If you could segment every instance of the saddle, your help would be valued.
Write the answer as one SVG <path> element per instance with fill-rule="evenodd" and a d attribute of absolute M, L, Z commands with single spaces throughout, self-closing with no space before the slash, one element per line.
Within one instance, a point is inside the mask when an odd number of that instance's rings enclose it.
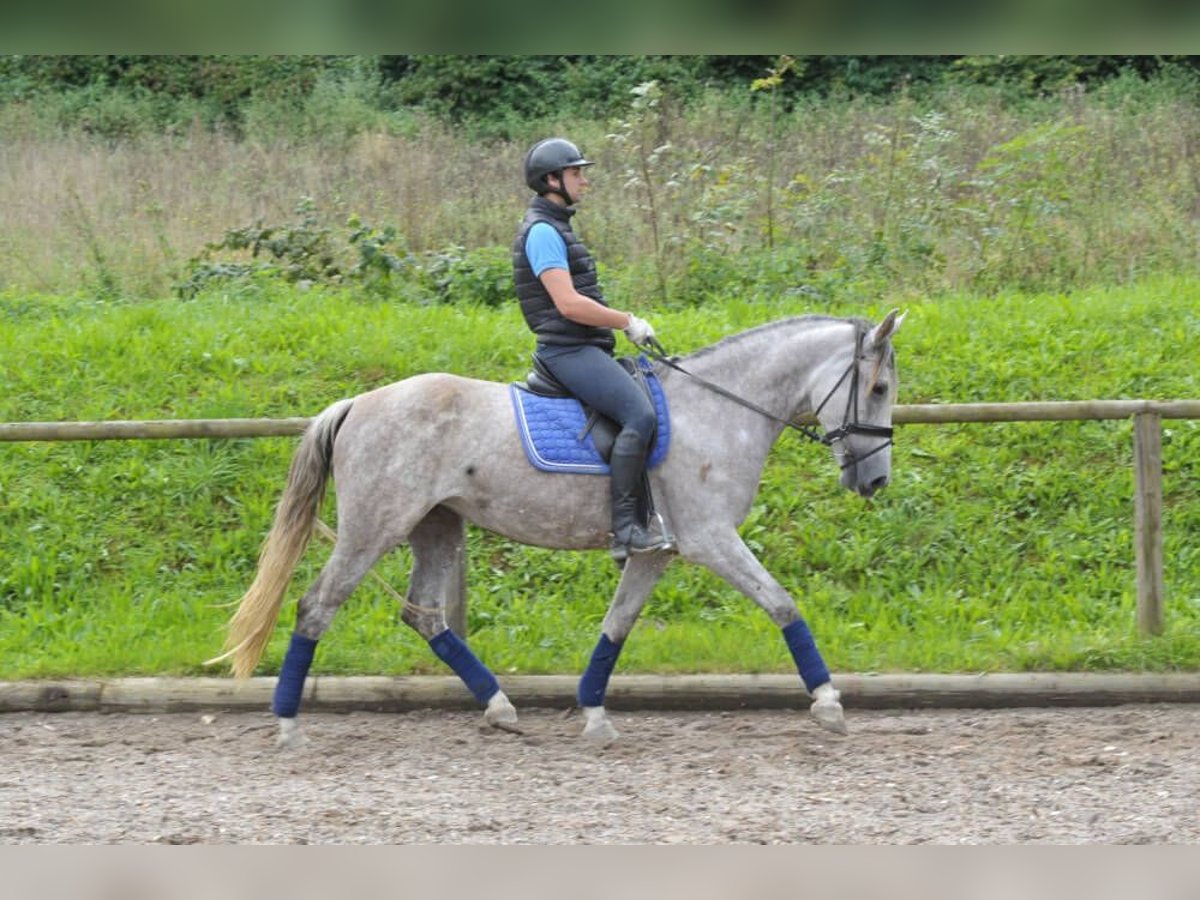
<path fill-rule="evenodd" d="M 606 475 L 610 472 L 608 464 L 619 428 L 616 422 L 575 398 L 534 355 L 533 366 L 524 383 L 513 383 L 510 387 L 518 431 L 529 463 L 541 471 Z M 617 360 L 649 397 L 656 412 L 656 426 L 647 459 L 647 472 L 665 459 L 669 445 L 670 423 L 665 394 L 646 356 L 621 358 Z M 670 537 L 670 529 L 656 510 L 648 476 L 644 473 L 638 511 L 639 520 L 644 524 L 655 517 L 664 536 Z"/>
<path fill-rule="evenodd" d="M 610 458 L 612 449 L 619 427 L 615 421 L 580 401 L 587 418 L 584 426 L 576 436 L 576 440 L 581 441 L 590 434 L 597 453 L 607 462 Z M 574 398 L 537 356 L 532 354 L 533 368 L 526 377 L 525 388 L 539 396 L 553 398 Z M 624 357 L 617 360 L 653 403 L 654 399 L 645 375 L 632 357 Z"/>
<path fill-rule="evenodd" d="M 513 383 L 510 388 L 519 432 L 530 463 L 540 470 L 583 474 L 609 474 L 608 462 L 619 427 L 616 422 L 575 398 L 534 355 L 532 368 L 524 382 Z M 647 359 L 626 357 L 617 360 L 647 395 L 656 411 L 657 426 L 651 440 L 646 469 L 654 468 L 665 459 L 670 431 L 666 399 Z"/>

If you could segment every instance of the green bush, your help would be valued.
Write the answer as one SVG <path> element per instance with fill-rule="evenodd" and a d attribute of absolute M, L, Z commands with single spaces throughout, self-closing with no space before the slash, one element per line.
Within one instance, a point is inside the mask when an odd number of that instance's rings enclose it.
<path fill-rule="evenodd" d="M 284 123 L 305 132 L 316 118 L 340 128 L 374 127 L 402 108 L 412 108 L 495 135 L 512 135 L 530 121 L 604 117 L 621 113 L 624 97 L 636 84 L 656 80 L 667 86 L 673 99 L 687 105 L 711 89 L 742 92 L 778 64 L 778 56 L 559 55 L 523 56 L 443 55 L 380 56 L 144 56 L 128 55 L 24 56 L 0 56 L 0 102 L 49 102 L 74 94 L 68 107 L 80 110 L 122 102 L 102 94 L 155 97 L 152 114 L 143 119 L 144 129 L 176 128 L 196 116 L 210 126 L 276 130 Z M 1195 56 L 834 56 L 797 55 L 779 90 L 789 108 L 803 96 L 889 98 L 902 91 L 929 92 L 952 83 L 1001 87 L 1015 103 L 1080 84 L 1090 87 L 1124 77 L 1151 78 L 1168 71 L 1200 71 Z M 88 111 L 81 121 L 105 125 L 111 111 Z"/>
<path fill-rule="evenodd" d="M 295 223 L 283 226 L 265 225 L 261 222 L 227 231 L 221 240 L 207 244 L 190 263 L 190 271 L 176 289 L 180 297 L 191 298 L 215 282 L 225 282 L 261 276 L 276 276 L 287 282 L 328 283 L 340 281 L 343 276 L 330 230 L 322 225 L 315 213 L 316 207 L 311 198 L 302 198 L 295 208 L 298 219 Z M 248 261 L 238 261 L 248 255 Z M 222 258 L 233 254 L 234 259 Z"/>
<path fill-rule="evenodd" d="M 394 225 L 377 228 L 352 215 L 346 223 L 345 245 L 330 227 L 323 226 L 313 199 L 303 197 L 296 207 L 297 221 L 279 226 L 257 223 L 228 231 L 221 240 L 210 243 L 190 262 L 187 276 L 176 286 L 177 295 L 188 300 L 208 289 L 271 278 L 308 287 L 318 284 L 356 286 L 374 294 L 395 293 L 426 302 L 477 304 L 496 307 L 514 298 L 510 251 L 495 246 L 468 250 L 458 245 L 417 255 L 407 250 Z"/>
<path fill-rule="evenodd" d="M 438 301 L 449 303 L 473 303 L 491 307 L 498 307 L 515 300 L 511 251 L 500 247 L 486 247 L 469 251 L 462 247 L 456 246 L 426 254 L 420 264 L 422 282 Z"/>

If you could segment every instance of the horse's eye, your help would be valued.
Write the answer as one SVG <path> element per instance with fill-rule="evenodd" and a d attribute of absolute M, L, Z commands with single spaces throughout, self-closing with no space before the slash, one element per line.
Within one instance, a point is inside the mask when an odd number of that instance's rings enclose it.
<path fill-rule="evenodd" d="M 888 392 L 888 386 L 881 382 L 877 382 L 872 389 L 872 394 L 878 397 L 886 396 Z"/>

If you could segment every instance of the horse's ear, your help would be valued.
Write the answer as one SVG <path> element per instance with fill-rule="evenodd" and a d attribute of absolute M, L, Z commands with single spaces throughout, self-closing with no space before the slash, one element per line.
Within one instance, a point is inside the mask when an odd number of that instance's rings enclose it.
<path fill-rule="evenodd" d="M 899 329 L 907 315 L 907 311 L 901 315 L 898 309 L 892 309 L 879 324 L 872 329 L 868 336 L 868 345 L 872 347 L 878 346 L 885 342 Z"/>

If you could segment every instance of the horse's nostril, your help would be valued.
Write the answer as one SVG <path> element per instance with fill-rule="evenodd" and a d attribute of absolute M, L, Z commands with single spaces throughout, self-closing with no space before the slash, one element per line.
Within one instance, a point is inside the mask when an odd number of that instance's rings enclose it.
<path fill-rule="evenodd" d="M 869 482 L 863 483 L 857 488 L 858 492 L 862 497 L 867 498 L 873 497 L 875 493 L 885 487 L 889 482 L 889 478 L 885 475 L 876 478 Z"/>

